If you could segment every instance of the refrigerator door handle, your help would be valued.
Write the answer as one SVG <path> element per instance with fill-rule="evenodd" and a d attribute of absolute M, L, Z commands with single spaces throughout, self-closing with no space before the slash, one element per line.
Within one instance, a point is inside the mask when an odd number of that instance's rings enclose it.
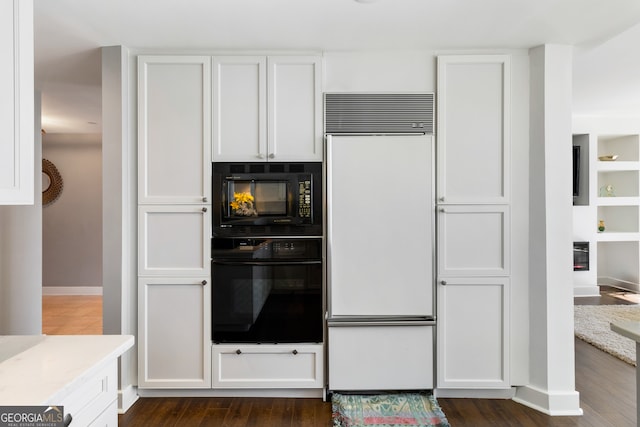
<path fill-rule="evenodd" d="M 364 320 L 360 321 L 354 320 L 355 321 L 333 320 L 329 319 L 327 322 L 327 327 L 368 327 L 391 326 L 436 326 L 436 320 Z"/>

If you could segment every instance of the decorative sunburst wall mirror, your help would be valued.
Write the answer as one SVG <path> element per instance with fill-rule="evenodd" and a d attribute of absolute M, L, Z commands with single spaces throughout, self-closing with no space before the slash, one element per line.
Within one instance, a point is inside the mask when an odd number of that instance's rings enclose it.
<path fill-rule="evenodd" d="M 63 188 L 63 181 L 61 176 L 55 165 L 50 161 L 43 158 L 42 161 L 42 200 L 43 206 L 49 205 L 59 197 Z"/>

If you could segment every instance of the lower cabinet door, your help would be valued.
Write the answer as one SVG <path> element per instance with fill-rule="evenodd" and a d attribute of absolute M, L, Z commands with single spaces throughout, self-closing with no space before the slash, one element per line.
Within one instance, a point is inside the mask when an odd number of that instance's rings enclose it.
<path fill-rule="evenodd" d="M 504 389 L 510 387 L 509 366 L 509 346 L 510 290 L 509 279 L 504 277 L 490 278 L 446 278 L 438 282 L 438 323 L 437 358 L 438 372 L 437 389 Z"/>
<path fill-rule="evenodd" d="M 323 348 L 322 344 L 279 344 L 275 345 L 265 344 L 255 345 L 237 344 L 215 344 L 213 348 L 213 388 L 322 388 L 324 383 L 324 371 Z"/>
<path fill-rule="evenodd" d="M 432 389 L 434 385 L 434 326 L 329 326 L 328 331 L 328 356 L 329 390 L 387 390 Z"/>
<path fill-rule="evenodd" d="M 192 278 L 139 278 L 138 289 L 138 384 L 139 388 L 211 388 L 211 312 L 210 308 L 211 294 L 211 286 L 207 280 Z"/>

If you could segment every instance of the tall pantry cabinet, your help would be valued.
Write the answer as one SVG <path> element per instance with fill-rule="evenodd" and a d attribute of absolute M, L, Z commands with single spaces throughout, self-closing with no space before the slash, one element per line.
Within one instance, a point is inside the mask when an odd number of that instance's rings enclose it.
<path fill-rule="evenodd" d="M 211 202 L 210 106 L 211 58 L 206 56 L 139 56 L 138 61 L 138 325 L 139 388 L 211 388 L 211 279 L 210 274 Z"/>
<path fill-rule="evenodd" d="M 510 280 L 510 60 L 508 55 L 447 55 L 438 57 L 437 66 L 437 230 L 437 387 L 442 395 L 464 389 L 506 389 L 510 387 L 509 348 Z"/>

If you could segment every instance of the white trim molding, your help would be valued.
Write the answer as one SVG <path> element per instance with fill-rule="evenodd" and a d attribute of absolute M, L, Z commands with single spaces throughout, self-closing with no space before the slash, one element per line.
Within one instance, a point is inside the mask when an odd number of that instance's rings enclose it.
<path fill-rule="evenodd" d="M 103 286 L 42 286 L 42 295 L 45 296 L 62 295 L 73 296 L 73 295 L 77 296 L 84 295 L 84 296 L 95 295 L 102 296 L 103 292 Z"/>

